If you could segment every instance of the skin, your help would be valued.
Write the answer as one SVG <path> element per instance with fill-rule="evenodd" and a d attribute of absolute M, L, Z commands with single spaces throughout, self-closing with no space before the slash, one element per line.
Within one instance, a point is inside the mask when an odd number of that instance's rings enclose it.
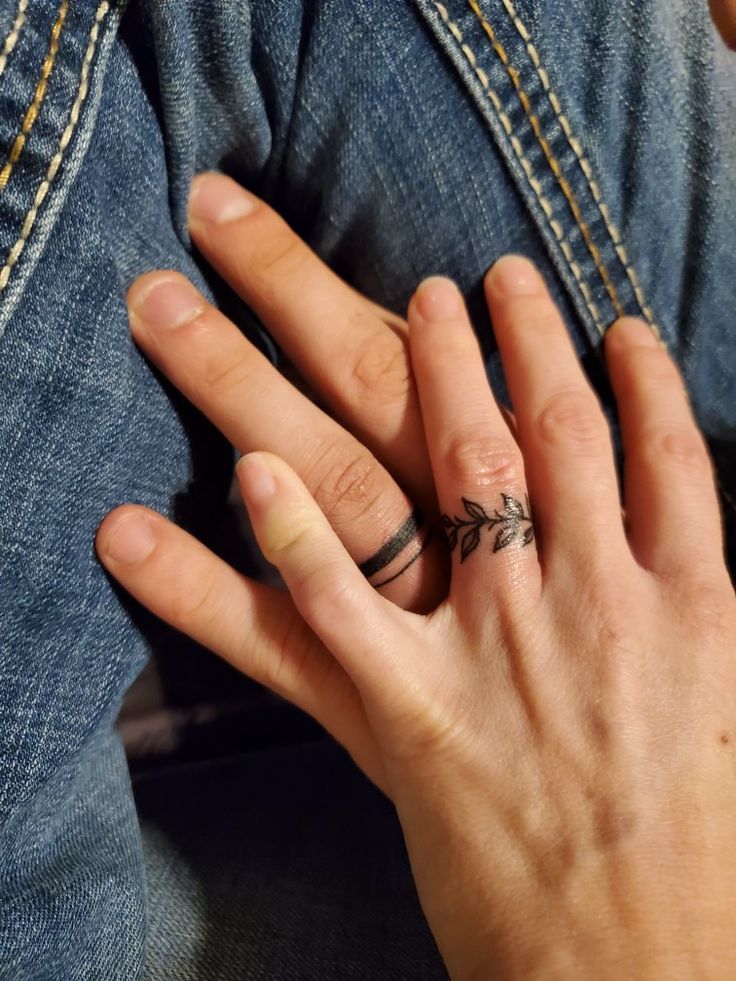
<path fill-rule="evenodd" d="M 234 328 L 175 273 L 153 272 L 134 284 L 129 294 L 132 334 L 144 353 L 245 452 L 237 473 L 259 544 L 287 583 L 288 596 L 247 580 L 159 515 L 129 504 L 107 516 L 96 537 L 99 557 L 111 574 L 149 609 L 317 717 L 395 804 L 404 832 L 420 899 L 453 979 L 623 977 L 683 979 L 736 977 L 730 906 L 736 883 L 736 599 L 723 558 L 722 531 L 711 465 L 673 361 L 643 322 L 622 319 L 605 336 L 605 354 L 618 407 L 626 458 L 623 513 L 608 427 L 539 272 L 523 257 L 505 257 L 486 276 L 486 295 L 516 416 L 513 431 L 493 396 L 462 298 L 453 283 L 437 277 L 422 283 L 409 306 L 407 326 L 357 295 L 320 263 L 271 210 L 222 175 L 198 178 L 190 206 L 192 236 L 203 255 L 257 312 L 322 399 L 359 441 L 291 393 Z M 375 525 L 388 537 L 417 500 L 432 518 L 468 516 L 462 498 L 504 512 L 504 495 L 524 503 L 530 495 L 536 538 L 492 551 L 497 530 L 482 526 L 477 547 L 462 560 L 460 543 L 452 551 L 450 578 L 440 541 L 387 589 L 375 590 L 355 566 L 375 545 Z M 308 434 L 315 430 L 349 459 L 358 442 L 373 461 L 371 494 L 342 493 L 313 466 Z M 179 300 L 179 326 L 158 326 Z"/>
<path fill-rule="evenodd" d="M 736 0 L 710 0 L 710 8 L 713 19 L 724 40 L 730 47 L 736 47 Z"/>

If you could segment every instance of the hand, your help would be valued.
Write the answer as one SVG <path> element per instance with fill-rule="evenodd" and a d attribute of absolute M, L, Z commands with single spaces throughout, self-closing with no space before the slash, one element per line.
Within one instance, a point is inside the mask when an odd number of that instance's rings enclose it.
<path fill-rule="evenodd" d="M 736 47 L 736 0 L 710 0 L 710 6 L 713 19 L 724 40 L 732 47 Z"/>
<path fill-rule="evenodd" d="M 150 360 L 243 452 L 259 447 L 277 453 L 295 468 L 374 587 L 395 603 L 415 611 L 429 611 L 447 595 L 450 559 L 442 530 L 436 533 L 438 510 L 414 380 L 409 365 L 406 322 L 357 294 L 329 270 L 271 209 L 222 174 L 207 174 L 196 179 L 190 203 L 190 230 L 195 244 L 223 278 L 247 301 L 326 405 L 350 428 L 346 430 L 285 380 L 260 352 L 179 273 L 159 270 L 139 278 L 128 291 L 132 337 Z M 301 618 L 289 596 L 243 578 L 199 546 L 182 530 L 146 511 L 146 515 L 167 542 L 127 585 L 161 617 L 217 652 L 247 674 L 308 711 L 337 738 L 380 786 L 385 786 L 381 766 L 356 688 Z M 213 603 L 236 601 L 244 618 L 211 622 Z M 130 508 L 114 511 L 104 528 L 126 518 Z"/>
<path fill-rule="evenodd" d="M 695 428 L 677 372 L 644 323 L 623 320 L 609 332 L 605 345 L 627 452 L 626 529 L 622 523 L 614 463 L 605 422 L 544 286 L 528 262 L 503 260 L 487 278 L 488 299 L 518 422 L 518 446 L 494 402 L 460 297 L 446 281 L 428 281 L 410 305 L 409 339 L 434 477 L 455 557 L 450 595 L 429 617 L 403 612 L 368 585 L 304 484 L 286 464 L 269 454 L 248 454 L 238 469 L 260 546 L 280 570 L 311 633 L 293 632 L 274 677 L 291 682 L 305 662 L 320 665 L 300 703 L 320 719 L 337 706 L 332 730 L 395 802 L 404 829 L 423 906 L 453 977 L 621 977 L 636 963 L 637 977 L 729 976 L 735 970 L 729 909 L 736 869 L 735 673 L 736 605 L 722 556 L 721 529 L 707 452 Z M 145 509 L 126 508 L 105 520 L 96 543 L 103 563 L 138 599 L 215 649 L 231 651 L 270 620 L 272 597 L 243 581 L 185 535 Z M 274 651 L 267 639 L 240 662 L 255 678 L 271 672 L 264 664 Z M 193 607 L 180 593 L 184 566 L 207 583 Z M 534 540 L 526 490 L 534 508 Z"/>
<path fill-rule="evenodd" d="M 519 427 L 519 450 L 496 408 L 459 294 L 446 280 L 424 283 L 409 308 L 410 345 L 436 484 L 455 555 L 450 598 L 426 619 L 401 612 L 369 589 L 298 479 L 280 460 L 260 453 L 244 458 L 238 472 L 261 546 L 281 571 L 300 610 L 358 687 L 382 757 L 389 790 L 402 822 L 423 907 L 454 979 L 612 977 L 642 978 L 736 977 L 730 903 L 736 883 L 736 655 L 736 604 L 724 563 L 718 507 L 706 448 L 696 430 L 677 371 L 644 323 L 619 322 L 606 337 L 606 353 L 619 409 L 627 458 L 625 534 L 607 428 L 540 277 L 525 260 L 500 262 L 487 279 L 488 300 Z M 539 539 L 531 540 L 527 488 Z"/>

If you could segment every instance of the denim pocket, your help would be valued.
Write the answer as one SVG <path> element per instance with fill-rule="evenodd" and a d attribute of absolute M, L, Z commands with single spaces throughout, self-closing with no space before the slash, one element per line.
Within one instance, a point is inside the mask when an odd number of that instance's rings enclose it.
<path fill-rule="evenodd" d="M 97 3 L 59 0 L 39 5 L 25 0 L 12 0 L 0 14 L 0 228 L 0 336 L 42 251 L 69 188 L 82 162 L 91 133 L 98 99 L 97 78 L 103 73 L 107 50 L 122 6 L 108 0 Z"/>

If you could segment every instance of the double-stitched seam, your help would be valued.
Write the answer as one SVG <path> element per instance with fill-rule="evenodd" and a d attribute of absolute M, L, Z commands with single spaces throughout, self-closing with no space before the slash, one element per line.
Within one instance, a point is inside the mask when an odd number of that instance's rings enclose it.
<path fill-rule="evenodd" d="M 48 80 L 54 67 L 59 47 L 59 40 L 68 11 L 68 0 L 62 0 L 51 33 L 51 37 L 48 51 L 43 63 L 40 77 L 36 86 L 32 100 L 25 114 L 19 131 L 14 140 L 8 159 L 0 172 L 0 192 L 7 186 L 14 168 L 20 157 L 35 123 L 46 94 Z"/>
<path fill-rule="evenodd" d="M 605 331 L 600 313 L 579 264 L 575 261 L 572 248 L 564 233 L 562 224 L 555 218 L 554 209 L 545 195 L 541 184 L 538 180 L 508 117 L 504 111 L 502 101 L 491 85 L 488 76 L 479 65 L 477 57 L 471 47 L 465 42 L 462 32 L 458 26 L 450 17 L 447 10 L 439 0 L 432 0 L 437 12 L 474 72 L 494 108 L 530 186 L 536 197 L 545 215 L 550 228 L 566 260 L 597 330 L 602 336 Z"/>
<path fill-rule="evenodd" d="M 72 107 L 66 127 L 60 139 L 56 153 L 52 159 L 45 177 L 37 189 L 32 206 L 25 218 L 20 237 L 10 251 L 5 264 L 0 273 L 0 293 L 6 288 L 13 269 L 17 262 L 33 229 L 39 211 L 58 172 L 76 128 L 82 106 L 88 94 L 90 69 L 97 47 L 101 26 L 110 9 L 109 0 L 103 0 L 97 9 L 82 64 L 78 91 Z"/>
<path fill-rule="evenodd" d="M 501 0 L 523 41 L 541 84 L 547 96 L 553 111 L 577 160 L 612 241 L 617 256 L 623 267 L 630 282 L 641 311 L 657 336 L 661 338 L 661 331 L 656 321 L 655 315 L 648 301 L 639 277 L 628 253 L 617 225 L 613 221 L 597 180 L 580 142 L 575 135 L 568 119 L 564 113 L 559 99 L 551 85 L 548 73 L 543 66 L 537 49 L 532 41 L 530 33 L 519 16 L 512 0 Z"/>
<path fill-rule="evenodd" d="M 19 0 L 15 19 L 12 25 L 10 32 L 6 38 L 0 56 L 0 78 L 3 74 L 9 57 L 16 45 L 23 27 L 26 21 L 26 12 L 28 0 Z"/>
<path fill-rule="evenodd" d="M 468 0 L 468 4 L 480 23 L 494 51 L 499 58 L 511 81 L 534 134 L 552 172 L 565 198 L 605 287 L 617 317 L 623 316 L 625 312 L 602 256 L 594 240 L 589 227 L 583 216 L 579 203 L 556 158 L 549 143 L 543 134 L 539 120 L 534 112 L 529 98 L 522 85 L 519 71 L 513 65 L 506 50 L 498 39 L 492 26 L 478 4 L 478 0 Z"/>

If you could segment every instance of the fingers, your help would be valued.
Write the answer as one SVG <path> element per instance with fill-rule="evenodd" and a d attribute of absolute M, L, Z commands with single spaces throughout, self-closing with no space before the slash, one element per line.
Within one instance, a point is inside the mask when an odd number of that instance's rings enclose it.
<path fill-rule="evenodd" d="M 416 501 L 426 510 L 434 503 L 425 496 L 432 483 L 415 386 L 411 375 L 403 323 L 366 300 L 339 278 L 307 246 L 274 211 L 223 174 L 201 174 L 194 182 L 190 199 L 190 229 L 194 242 L 208 261 L 255 312 L 316 391 L 358 439 L 376 453 Z"/>
<path fill-rule="evenodd" d="M 458 289 L 450 280 L 435 278 L 423 282 L 411 302 L 409 312 L 411 358 L 418 385 L 429 450 L 445 527 L 457 561 L 453 568 L 451 593 L 462 595 L 472 583 L 471 595 L 479 596 L 485 612 L 487 589 L 497 594 L 538 585 L 538 568 L 521 454 L 490 389 L 479 347 Z"/>
<path fill-rule="evenodd" d="M 536 524 L 541 538 L 542 565 L 546 572 L 558 563 L 583 564 L 591 574 L 595 561 L 607 566 L 614 554 L 629 555 L 621 517 L 617 477 L 609 430 L 595 395 L 583 373 L 561 317 L 539 273 L 527 259 L 510 255 L 496 264 L 486 277 L 485 288 L 492 320 L 514 409 Z"/>
<path fill-rule="evenodd" d="M 681 377 L 673 361 L 645 323 L 627 318 L 616 323 L 607 333 L 605 347 L 610 376 L 617 402 L 626 459 L 625 480 L 625 497 L 630 545 L 638 561 L 647 568 L 664 576 L 688 574 L 702 575 L 707 562 L 722 564 L 722 529 L 712 467 L 704 440 L 696 426 Z"/>
<path fill-rule="evenodd" d="M 402 613 L 392 604 L 372 590 L 298 476 L 281 460 L 269 454 L 255 453 L 242 458 L 237 469 L 240 484 L 258 542 L 266 558 L 278 568 L 302 617 L 343 666 L 363 696 L 378 703 L 385 702 L 402 682 L 405 665 L 410 659 L 411 643 L 403 644 Z"/>
<path fill-rule="evenodd" d="M 713 19 L 725 42 L 731 47 L 736 47 L 736 0 L 710 0 L 710 6 Z"/>
<path fill-rule="evenodd" d="M 362 563 L 372 584 L 394 602 L 418 611 L 431 610 L 446 593 L 446 568 L 439 539 L 429 540 L 429 527 L 387 471 L 366 448 L 292 386 L 250 342 L 181 275 L 171 272 L 155 272 L 139 278 L 129 290 L 130 326 L 137 344 L 178 389 L 243 453 L 260 448 L 283 456 L 300 474 L 357 562 Z"/>
<path fill-rule="evenodd" d="M 101 562 L 122 586 L 152 612 L 199 643 L 215 651 L 242 672 L 298 705 L 325 726 L 381 786 L 384 779 L 358 692 L 346 674 L 302 620 L 288 596 L 246 579 L 181 529 L 146 508 L 126 505 L 108 515 L 98 530 L 96 545 Z"/>

